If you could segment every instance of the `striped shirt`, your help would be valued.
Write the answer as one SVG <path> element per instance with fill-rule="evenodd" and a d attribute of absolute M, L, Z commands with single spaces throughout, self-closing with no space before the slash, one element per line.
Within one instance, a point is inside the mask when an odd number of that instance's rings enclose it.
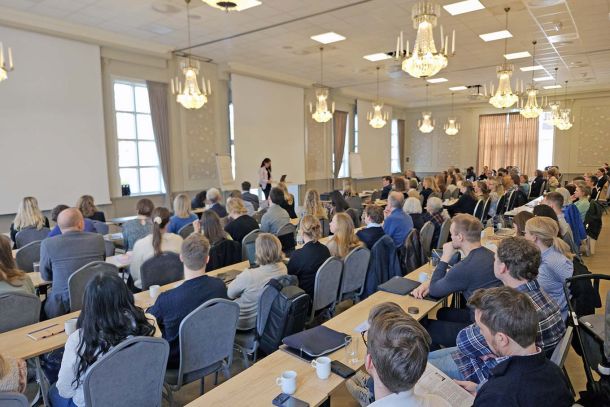
<path fill-rule="evenodd" d="M 563 284 L 567 278 L 572 277 L 574 268 L 572 262 L 560 252 L 551 246 L 542 252 L 540 265 L 537 280 L 542 290 L 550 296 L 558 305 L 563 319 L 566 320 L 568 313 L 567 301 L 563 289 Z"/>

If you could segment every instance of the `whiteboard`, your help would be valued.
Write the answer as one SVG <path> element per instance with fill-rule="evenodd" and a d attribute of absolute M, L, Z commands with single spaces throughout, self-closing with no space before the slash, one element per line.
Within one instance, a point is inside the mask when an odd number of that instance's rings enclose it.
<path fill-rule="evenodd" d="M 362 166 L 361 157 L 359 153 L 350 152 L 349 157 L 349 166 L 351 174 L 351 178 L 357 179 L 361 179 L 365 177 L 362 170 Z"/>
<path fill-rule="evenodd" d="M 222 189 L 233 189 L 235 186 L 235 181 L 233 177 L 232 170 L 231 155 L 223 155 L 217 154 L 216 157 L 217 172 L 219 176 L 220 185 Z"/>

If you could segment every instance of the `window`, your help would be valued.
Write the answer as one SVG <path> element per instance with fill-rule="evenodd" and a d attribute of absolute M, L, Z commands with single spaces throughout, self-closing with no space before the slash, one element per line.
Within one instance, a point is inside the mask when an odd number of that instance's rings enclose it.
<path fill-rule="evenodd" d="M 132 194 L 165 193 L 165 189 L 159 163 L 159 159 L 154 136 L 147 88 L 145 84 L 121 81 L 114 81 L 114 101 L 118 150 L 118 162 L 121 185 L 128 184 Z"/>
<path fill-rule="evenodd" d="M 339 168 L 338 178 L 345 178 L 349 177 L 349 155 L 350 151 L 349 144 L 349 137 L 350 133 L 349 126 L 349 114 L 348 116 L 346 126 L 346 132 L 345 137 L 344 150 L 340 170 Z M 332 156 L 332 162 L 333 174 L 335 167 L 335 155 L 333 151 Z"/>
<path fill-rule="evenodd" d="M 358 136 L 358 115 L 356 112 L 354 115 L 354 153 L 358 153 L 358 145 L 359 141 Z"/>
<path fill-rule="evenodd" d="M 397 173 L 401 172 L 399 153 L 399 145 L 398 124 L 398 120 L 395 119 L 391 121 L 391 173 Z"/>
<path fill-rule="evenodd" d="M 542 169 L 547 167 L 553 165 L 554 131 L 554 126 L 546 122 L 552 118 L 552 112 L 545 112 L 540 116 L 539 123 L 538 155 L 537 165 L 538 164 L 537 168 Z"/>
<path fill-rule="evenodd" d="M 232 102 L 229 102 L 229 141 L 230 147 L 231 163 L 233 179 L 235 179 L 236 173 L 235 148 L 235 143 L 234 136 L 235 138 L 234 129 L 234 107 Z"/>

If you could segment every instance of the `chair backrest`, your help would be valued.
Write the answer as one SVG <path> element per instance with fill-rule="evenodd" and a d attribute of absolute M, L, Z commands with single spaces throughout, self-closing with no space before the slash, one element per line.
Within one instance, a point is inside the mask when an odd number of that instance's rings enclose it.
<path fill-rule="evenodd" d="M 291 223 L 288 223 L 283 226 L 277 231 L 276 236 L 282 236 L 287 235 L 292 233 L 294 235 L 296 231 L 296 226 Z"/>
<path fill-rule="evenodd" d="M 104 222 L 99 221 L 95 220 L 91 220 L 94 228 L 98 234 L 100 234 L 105 235 L 109 233 L 109 226 Z"/>
<path fill-rule="evenodd" d="M 212 271 L 220 268 L 238 263 L 242 261 L 242 252 L 241 243 L 233 240 L 225 239 L 211 246 L 210 250 L 208 263 L 206 267 L 206 271 Z"/>
<path fill-rule="evenodd" d="M 347 198 L 346 197 L 346 202 L 347 202 L 350 208 L 361 210 L 363 206 L 362 205 L 362 199 L 358 196 L 351 196 Z"/>
<path fill-rule="evenodd" d="M 192 223 L 190 223 L 188 224 L 183 226 L 178 232 L 179 235 L 184 239 L 188 238 L 194 231 L 194 227 Z"/>
<path fill-rule="evenodd" d="M 340 286 L 343 266 L 343 262 L 338 257 L 329 257 L 319 268 L 315 277 L 314 294 L 312 310 L 312 314 L 319 310 L 324 309 L 334 304 L 337 299 Z"/>
<path fill-rule="evenodd" d="M 255 243 L 256 239 L 261 232 L 260 229 L 255 229 L 247 234 L 242 240 L 241 244 L 242 250 L 242 261 L 248 260 L 251 266 L 256 263 L 255 254 Z"/>
<path fill-rule="evenodd" d="M 510 210 L 514 209 L 517 196 L 517 190 L 512 190 L 514 191 L 511 191 L 508 197 L 507 204 L 507 211 L 512 211 Z"/>
<path fill-rule="evenodd" d="M 37 241 L 43 240 L 48 237 L 51 229 L 44 227 L 39 230 L 33 227 L 29 227 L 21 230 L 16 234 L 15 241 L 15 245 L 17 249 L 21 248 L 32 242 Z"/>
<path fill-rule="evenodd" d="M 151 337 L 133 337 L 122 342 L 100 358 L 90 367 L 84 379 L 83 388 L 85 403 L 86 407 L 129 406 L 161 406 L 162 392 L 166 367 L 169 351 L 169 345 L 164 339 Z"/>
<path fill-rule="evenodd" d="M 349 208 L 344 212 L 349 215 L 353 222 L 355 228 L 359 228 L 360 226 L 361 218 L 360 220 L 361 213 L 357 209 L 351 208 Z"/>
<path fill-rule="evenodd" d="M 0 392 L 0 405 L 4 407 L 29 407 L 29 403 L 27 398 L 23 394 L 19 393 L 9 392 Z"/>
<path fill-rule="evenodd" d="M 560 341 L 556 346 L 550 358 L 551 362 L 555 363 L 558 367 L 563 368 L 565 360 L 566 359 L 571 345 L 573 333 L 573 327 L 568 325 L 565 332 L 563 337 Z"/>
<path fill-rule="evenodd" d="M 504 194 L 499 198 L 498 203 L 496 209 L 496 215 L 503 215 L 507 210 L 507 205 L 508 203 L 507 198 L 507 194 Z"/>
<path fill-rule="evenodd" d="M 296 237 L 295 239 L 296 231 L 296 226 L 290 223 L 288 223 L 280 228 L 276 234 L 282 245 L 282 249 L 287 255 L 293 251 L 296 246 Z"/>
<path fill-rule="evenodd" d="M 478 200 L 473 211 L 472 215 L 480 219 L 480 215 L 482 212 L 484 204 L 482 201 L 483 200 Z"/>
<path fill-rule="evenodd" d="M 485 221 L 489 215 L 489 211 L 491 207 L 491 198 L 488 198 L 485 202 L 485 203 L 482 215 L 480 219 L 482 222 L 486 222 Z"/>
<path fill-rule="evenodd" d="M 116 248 L 113 242 L 108 240 L 104 240 L 105 249 L 105 253 L 106 257 L 111 257 L 115 255 Z"/>
<path fill-rule="evenodd" d="M 34 272 L 33 263 L 40 261 L 40 254 L 41 240 L 38 241 L 34 241 L 24 246 L 17 251 L 15 259 L 17 264 L 18 268 L 26 272 Z"/>
<path fill-rule="evenodd" d="M 326 237 L 330 235 L 330 220 L 329 222 L 328 218 L 319 218 L 319 219 L 321 226 L 322 233 L 322 237 Z"/>
<path fill-rule="evenodd" d="M 451 219 L 446 219 L 442 224 L 440 230 L 438 240 L 436 246 L 437 249 L 442 249 L 442 246 L 448 241 L 450 230 L 451 223 Z"/>
<path fill-rule="evenodd" d="M 234 342 L 240 310 L 239 305 L 232 301 L 224 299 L 212 299 L 199 306 L 182 320 L 179 330 L 180 354 L 180 363 L 177 384 L 179 388 L 183 383 L 188 383 L 203 377 L 211 372 L 206 370 L 214 367 L 226 360 L 231 360 Z"/>
<path fill-rule="evenodd" d="M 102 261 L 95 261 L 89 263 L 77 270 L 68 278 L 68 282 L 70 302 L 70 308 L 71 312 L 81 310 L 83 305 L 83 297 L 86 285 L 97 274 L 106 272 L 111 273 L 118 274 L 119 270 L 115 265 Z"/>
<path fill-rule="evenodd" d="M 23 292 L 16 291 L 0 294 L 0 333 L 1 333 L 39 322 L 41 303 L 39 297 L 35 295 Z"/>
<path fill-rule="evenodd" d="M 375 190 L 371 195 L 370 199 L 371 203 L 373 203 L 377 200 L 381 198 L 381 191 L 377 190 Z"/>
<path fill-rule="evenodd" d="M 343 262 L 344 263 L 341 282 L 341 288 L 339 294 L 339 301 L 344 294 L 355 292 L 359 295 L 363 292 L 370 256 L 370 252 L 368 249 L 361 247 L 357 247 L 350 252 L 345 258 Z"/>
<path fill-rule="evenodd" d="M 420 240 L 422 247 L 424 251 L 424 255 L 428 258 L 430 257 L 431 253 L 432 240 L 434 232 L 434 225 L 431 221 L 427 221 L 422 227 L 420 231 Z"/>
<path fill-rule="evenodd" d="M 260 225 L 262 217 L 266 211 L 266 209 L 259 209 L 259 211 L 255 212 L 252 216 L 255 221 Z"/>
<path fill-rule="evenodd" d="M 141 276 L 142 290 L 148 290 L 151 285 L 163 285 L 178 281 L 184 278 L 183 265 L 178 254 L 171 252 L 162 252 L 159 256 L 155 256 L 145 261 L 141 266 Z"/>

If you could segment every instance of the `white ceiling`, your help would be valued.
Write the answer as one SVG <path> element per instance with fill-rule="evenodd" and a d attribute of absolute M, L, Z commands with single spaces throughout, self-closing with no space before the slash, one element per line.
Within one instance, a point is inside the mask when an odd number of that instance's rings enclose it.
<path fill-rule="evenodd" d="M 375 66 L 383 65 L 380 90 L 381 97 L 409 106 L 421 104 L 425 99 L 424 82 L 398 71 L 397 63 L 391 60 L 375 63 L 362 59 L 363 55 L 391 51 L 395 46 L 396 36 L 402 29 L 412 45 L 416 34 L 411 21 L 411 10 L 414 0 L 263 0 L 263 5 L 237 13 L 227 13 L 207 6 L 198 0 L 192 0 L 191 10 L 192 44 L 206 44 L 193 49 L 194 53 L 220 64 L 238 64 L 283 75 L 290 75 L 313 83 L 320 80 L 319 44 L 310 39 L 312 35 L 333 31 L 345 36 L 346 40 L 325 46 L 324 84 L 351 94 L 375 96 Z M 448 78 L 448 82 L 430 85 L 430 104 L 444 104 L 450 94 L 449 87 L 495 82 L 495 66 L 502 61 L 504 41 L 484 42 L 477 35 L 504 29 L 504 7 L 510 6 L 509 29 L 515 36 L 508 40 L 508 52 L 532 51 L 531 41 L 537 39 L 536 62 L 543 65 L 550 75 L 559 66 L 559 81 L 569 80 L 570 91 L 610 90 L 610 0 L 480 0 L 486 9 L 452 17 L 443 10 L 439 21 L 447 33 L 455 28 L 457 35 L 456 56 L 449 59 L 449 66 L 436 76 Z M 187 46 L 186 16 L 184 1 L 180 0 L 0 0 L 0 21 L 4 9 L 45 17 L 45 21 L 61 22 L 109 33 L 116 39 L 124 38 L 164 49 L 179 49 Z M 531 58 L 514 60 L 516 77 L 529 83 L 532 74 L 522 72 L 517 68 L 531 65 Z M 565 41 L 551 44 L 548 37 L 562 34 Z M 456 102 L 466 99 L 467 91 L 456 93 Z M 458 0 L 437 0 L 442 6 Z M 537 83 L 538 87 L 554 84 L 550 81 Z M 544 76 L 544 71 L 537 71 L 535 76 Z"/>

